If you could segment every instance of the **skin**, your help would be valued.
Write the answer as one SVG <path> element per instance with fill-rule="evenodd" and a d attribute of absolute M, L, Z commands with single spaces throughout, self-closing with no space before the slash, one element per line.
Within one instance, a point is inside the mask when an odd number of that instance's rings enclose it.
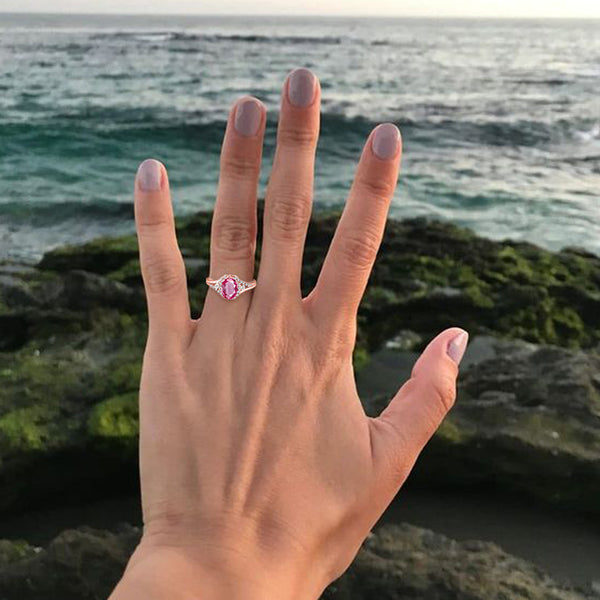
<path fill-rule="evenodd" d="M 200 319 L 191 320 L 184 265 L 176 240 L 166 169 L 154 160 L 143 164 L 135 184 L 135 213 L 150 322 L 140 390 L 140 458 L 144 532 L 111 599 L 314 599 L 350 565 L 365 537 L 403 484 L 419 454 L 453 404 L 458 366 L 468 335 L 459 328 L 448 329 L 432 340 L 416 363 L 412 375 L 378 418 L 366 417 L 357 393 L 352 363 L 357 311 L 380 243 L 400 167 L 401 140 L 391 158 L 381 159 L 373 149 L 374 130 L 366 141 L 344 211 L 314 290 L 302 299 L 300 288 L 302 253 L 311 208 L 315 155 L 319 129 L 320 87 L 316 77 L 314 101 L 298 108 L 289 100 L 289 75 L 283 88 L 274 162 L 265 198 L 264 231 L 257 287 L 228 302 L 210 289 Z M 256 235 L 256 203 L 266 112 L 259 100 L 243 97 L 231 109 L 222 149 L 219 183 L 211 236 L 210 278 L 232 272 L 245 280 L 252 280 Z M 259 103 L 260 121 L 256 135 L 241 135 L 235 128 L 236 109 L 249 100 Z M 154 168 L 156 190 L 146 181 Z"/>

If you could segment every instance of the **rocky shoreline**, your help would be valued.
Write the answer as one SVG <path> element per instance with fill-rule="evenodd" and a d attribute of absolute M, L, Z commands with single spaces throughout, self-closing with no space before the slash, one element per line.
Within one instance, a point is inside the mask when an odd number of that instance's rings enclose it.
<path fill-rule="evenodd" d="M 493 544 L 475 541 L 457 542 L 428 530 L 404 524 L 381 526 L 368 537 L 351 567 L 340 579 L 330 585 L 322 596 L 323 600 L 385 599 L 420 600 L 424 598 L 438 600 L 455 599 L 474 600 L 495 598 L 517 600 L 581 600 L 597 598 L 593 590 L 586 591 L 558 583 L 530 564 L 507 554 Z M 35 548 L 23 543 L 0 541 L 0 598 L 34 600 L 59 597 L 63 600 L 105 600 L 116 583 L 140 536 L 140 528 L 123 525 L 113 532 L 95 530 L 87 527 L 64 531 L 44 549 Z"/>
<path fill-rule="evenodd" d="M 495 489 L 520 495 L 524 501 L 556 506 L 565 511 L 586 515 L 596 523 L 600 517 L 600 258 L 574 247 L 554 254 L 529 244 L 491 241 L 452 225 L 420 220 L 389 221 L 384 242 L 360 311 L 355 365 L 367 371 L 371 355 L 383 347 L 418 351 L 438 330 L 454 324 L 467 328 L 473 337 L 468 359 L 462 367 L 457 405 L 417 463 L 410 485 L 438 489 Z M 0 511 L 6 514 L 67 502 L 71 505 L 137 491 L 137 388 L 146 329 L 145 305 L 134 236 L 126 236 L 50 251 L 36 267 L 0 263 Z M 594 592 L 561 587 L 531 565 L 507 555 L 491 544 L 458 542 L 406 525 L 384 526 L 367 542 L 351 571 L 327 591 L 326 598 L 470 599 L 489 598 L 592 598 Z M 138 531 L 131 528 L 114 532 L 80 530 L 65 532 L 41 552 L 24 542 L 4 542 L 0 546 L 0 598 L 102 598 L 121 567 Z M 201 213 L 178 223 L 180 244 L 187 264 L 191 301 L 195 314 L 202 308 L 211 214 Z M 305 252 L 303 288 L 306 292 L 314 283 L 339 215 L 321 212 L 312 219 Z M 377 395 L 363 398 L 367 412 L 378 413 L 388 397 Z M 82 572 L 81 559 L 85 555 L 90 570 Z"/>

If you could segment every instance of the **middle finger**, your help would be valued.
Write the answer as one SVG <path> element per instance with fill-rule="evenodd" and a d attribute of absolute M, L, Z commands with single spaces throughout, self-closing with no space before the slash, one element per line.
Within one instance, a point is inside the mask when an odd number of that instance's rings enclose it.
<path fill-rule="evenodd" d="M 265 196 L 265 208 L 263 222 L 263 238 L 256 294 L 283 295 L 296 294 L 300 302 L 300 280 L 304 242 L 311 212 L 313 189 L 315 155 L 320 123 L 320 87 L 317 79 L 308 69 L 301 68 L 293 70 L 284 83 L 277 135 L 277 144 L 272 171 Z"/>

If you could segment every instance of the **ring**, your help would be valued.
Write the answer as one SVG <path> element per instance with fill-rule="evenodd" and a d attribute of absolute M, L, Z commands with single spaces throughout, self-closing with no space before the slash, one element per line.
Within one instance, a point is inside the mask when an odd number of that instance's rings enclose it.
<path fill-rule="evenodd" d="M 206 284 L 220 295 L 227 300 L 233 300 L 243 293 L 256 287 L 256 280 L 254 280 L 247 282 L 232 274 L 225 274 L 218 279 L 206 278 Z"/>

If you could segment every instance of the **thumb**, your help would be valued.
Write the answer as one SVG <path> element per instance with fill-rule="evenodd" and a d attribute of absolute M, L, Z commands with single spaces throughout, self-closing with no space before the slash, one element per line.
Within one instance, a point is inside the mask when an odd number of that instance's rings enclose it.
<path fill-rule="evenodd" d="M 373 460 L 378 479 L 391 484 L 394 495 L 410 472 L 420 452 L 439 426 L 455 402 L 458 367 L 466 348 L 468 340 L 468 333 L 460 328 L 450 328 L 440 334 L 430 342 L 414 365 L 410 379 L 403 385 L 379 417 L 372 420 L 372 438 Z"/>

